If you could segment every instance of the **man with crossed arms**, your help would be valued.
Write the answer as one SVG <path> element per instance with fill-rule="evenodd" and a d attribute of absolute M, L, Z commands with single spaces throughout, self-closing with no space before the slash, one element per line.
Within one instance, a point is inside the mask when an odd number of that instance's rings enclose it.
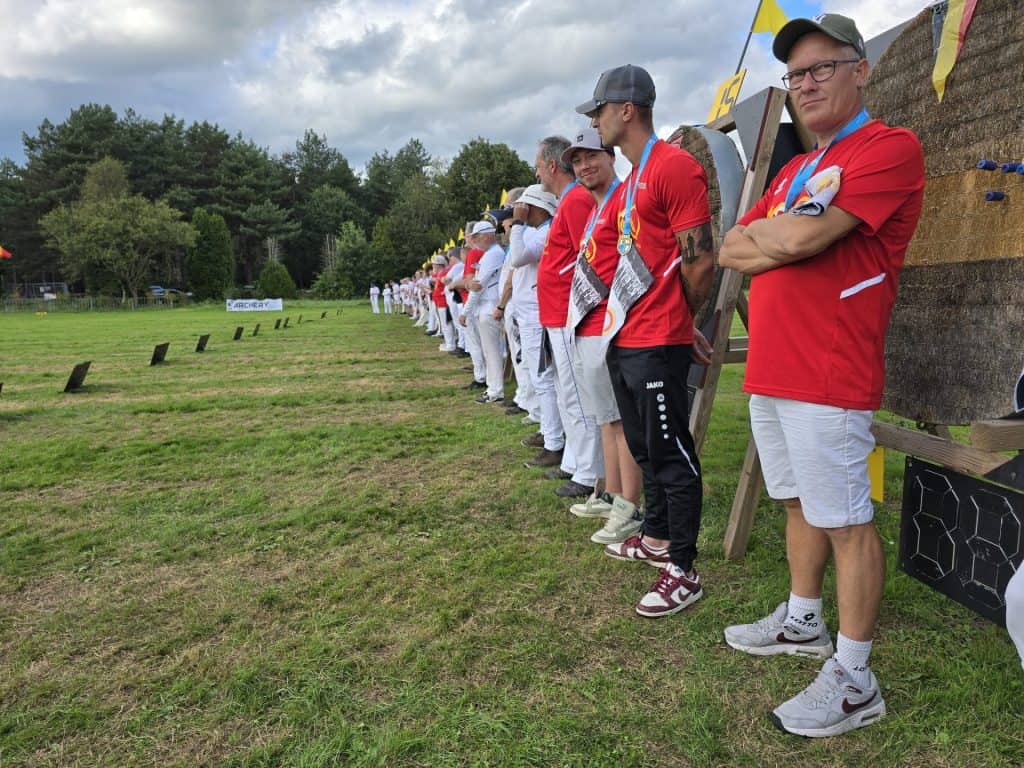
<path fill-rule="evenodd" d="M 749 295 L 750 341 L 744 388 L 750 395 L 751 424 L 770 497 L 783 501 L 787 515 L 786 539 L 791 581 L 790 598 L 758 622 L 726 628 L 725 640 L 732 647 L 755 655 L 794 654 L 827 659 L 815 682 L 773 711 L 772 722 L 785 731 L 811 737 L 833 736 L 877 721 L 886 713 L 878 683 L 869 666 L 869 655 L 883 591 L 885 559 L 873 518 L 866 458 L 875 445 L 870 429 L 874 410 L 880 405 L 884 381 L 884 338 L 897 290 L 898 275 L 922 207 L 925 167 L 919 141 L 912 132 L 870 119 L 861 96 L 870 71 L 862 39 L 852 19 L 828 13 L 815 20 L 793 19 L 775 36 L 773 54 L 788 67 L 784 79 L 798 118 L 816 138 L 816 148 L 785 165 L 762 198 L 727 235 L 720 250 L 720 264 L 753 276 Z M 839 622 L 836 653 L 822 617 L 822 581 L 830 553 L 835 559 Z"/>

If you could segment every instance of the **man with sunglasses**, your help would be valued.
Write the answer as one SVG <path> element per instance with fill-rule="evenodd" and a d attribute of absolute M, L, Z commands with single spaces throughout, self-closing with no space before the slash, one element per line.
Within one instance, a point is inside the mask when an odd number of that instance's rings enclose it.
<path fill-rule="evenodd" d="M 772 52 L 789 70 L 783 78 L 798 118 L 816 139 L 816 148 L 786 164 L 760 200 L 727 235 L 720 251 L 720 264 L 753 275 L 749 298 L 750 338 L 744 388 L 750 395 L 751 424 L 770 497 L 783 501 L 787 514 L 786 540 L 791 579 L 791 595 L 771 614 L 751 624 L 727 627 L 724 638 L 731 647 L 756 655 L 794 654 L 826 659 L 814 683 L 772 712 L 773 723 L 787 732 L 814 737 L 833 736 L 877 721 L 886 712 L 880 689 L 868 661 L 883 590 L 885 559 L 873 519 L 866 459 L 875 445 L 870 429 L 874 409 L 879 408 L 884 382 L 884 340 L 904 256 L 920 215 L 924 183 L 923 156 L 918 138 L 908 130 L 889 127 L 867 115 L 862 96 L 869 69 L 861 36 L 852 20 L 832 13 L 813 19 L 792 19 L 777 33 Z M 822 617 L 822 581 L 830 553 L 835 559 L 839 628 L 835 650 Z"/>

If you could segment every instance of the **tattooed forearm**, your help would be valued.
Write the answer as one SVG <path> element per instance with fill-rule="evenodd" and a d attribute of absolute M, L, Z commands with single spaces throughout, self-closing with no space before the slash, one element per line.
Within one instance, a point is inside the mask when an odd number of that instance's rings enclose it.
<path fill-rule="evenodd" d="M 686 242 L 681 244 L 681 257 L 684 264 L 694 264 L 704 254 L 713 255 L 713 237 L 710 223 L 705 223 L 699 227 L 686 231 Z"/>

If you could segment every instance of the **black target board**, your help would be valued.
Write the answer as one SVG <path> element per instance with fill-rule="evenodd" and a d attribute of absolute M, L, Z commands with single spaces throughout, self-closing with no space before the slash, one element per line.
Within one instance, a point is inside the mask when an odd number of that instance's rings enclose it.
<path fill-rule="evenodd" d="M 244 326 L 238 326 L 235 330 L 233 340 L 237 341 L 241 339 L 244 331 Z"/>
<path fill-rule="evenodd" d="M 163 343 L 155 346 L 151 356 L 150 366 L 154 366 L 164 362 L 169 348 L 169 343 Z"/>
<path fill-rule="evenodd" d="M 908 574 L 997 624 L 1005 626 L 1005 591 L 1011 577 L 1021 565 L 1024 551 L 1024 493 L 908 456 L 904 479 L 899 566 Z"/>
<path fill-rule="evenodd" d="M 260 329 L 260 325 L 261 324 L 257 323 L 254 328 L 252 335 L 254 337 L 258 335 Z"/>
<path fill-rule="evenodd" d="M 274 328 L 275 330 L 280 329 L 282 320 L 279 318 L 275 320 Z"/>
<path fill-rule="evenodd" d="M 78 364 L 74 367 L 64 388 L 64 392 L 75 392 L 83 387 L 85 378 L 91 365 L 91 361 L 87 361 Z"/>
<path fill-rule="evenodd" d="M 202 334 L 198 339 L 197 344 L 195 350 L 198 353 L 204 352 L 206 348 L 210 338 L 210 334 Z"/>
<path fill-rule="evenodd" d="M 323 311 L 321 314 L 321 318 L 319 319 L 326 319 L 327 315 L 327 311 Z"/>

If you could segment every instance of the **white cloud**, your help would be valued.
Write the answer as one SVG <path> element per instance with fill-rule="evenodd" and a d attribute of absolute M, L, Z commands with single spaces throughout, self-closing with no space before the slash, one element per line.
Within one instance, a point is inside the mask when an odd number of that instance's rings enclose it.
<path fill-rule="evenodd" d="M 19 155 L 20 147 L 12 137 L 32 131 L 44 117 L 59 123 L 82 101 L 109 103 L 119 110 L 130 107 L 156 120 L 167 111 L 187 120 L 210 120 L 280 152 L 288 150 L 308 127 L 322 133 L 358 167 L 377 149 L 395 150 L 415 136 L 436 156 L 452 157 L 463 143 L 477 136 L 508 143 L 530 161 L 538 138 L 555 132 L 568 135 L 585 122 L 572 108 L 589 97 L 600 71 L 629 61 L 647 67 L 657 83 L 656 122 L 666 133 L 681 123 L 703 122 L 718 84 L 733 73 L 748 20 L 738 19 L 734 4 L 713 0 L 678 0 L 659 5 L 623 4 L 618 0 L 518 0 L 502 3 L 467 0 L 49 0 L 31 5 L 21 0 L 0 0 L 0 9 L 8 34 L 0 67 L 0 82 L 12 97 L 0 118 L 0 155 Z M 828 9 L 851 13 L 869 36 L 911 16 L 924 5 L 920 0 L 843 0 Z M 748 50 L 745 96 L 777 81 L 782 69 L 771 57 L 767 35 L 757 35 Z"/>

